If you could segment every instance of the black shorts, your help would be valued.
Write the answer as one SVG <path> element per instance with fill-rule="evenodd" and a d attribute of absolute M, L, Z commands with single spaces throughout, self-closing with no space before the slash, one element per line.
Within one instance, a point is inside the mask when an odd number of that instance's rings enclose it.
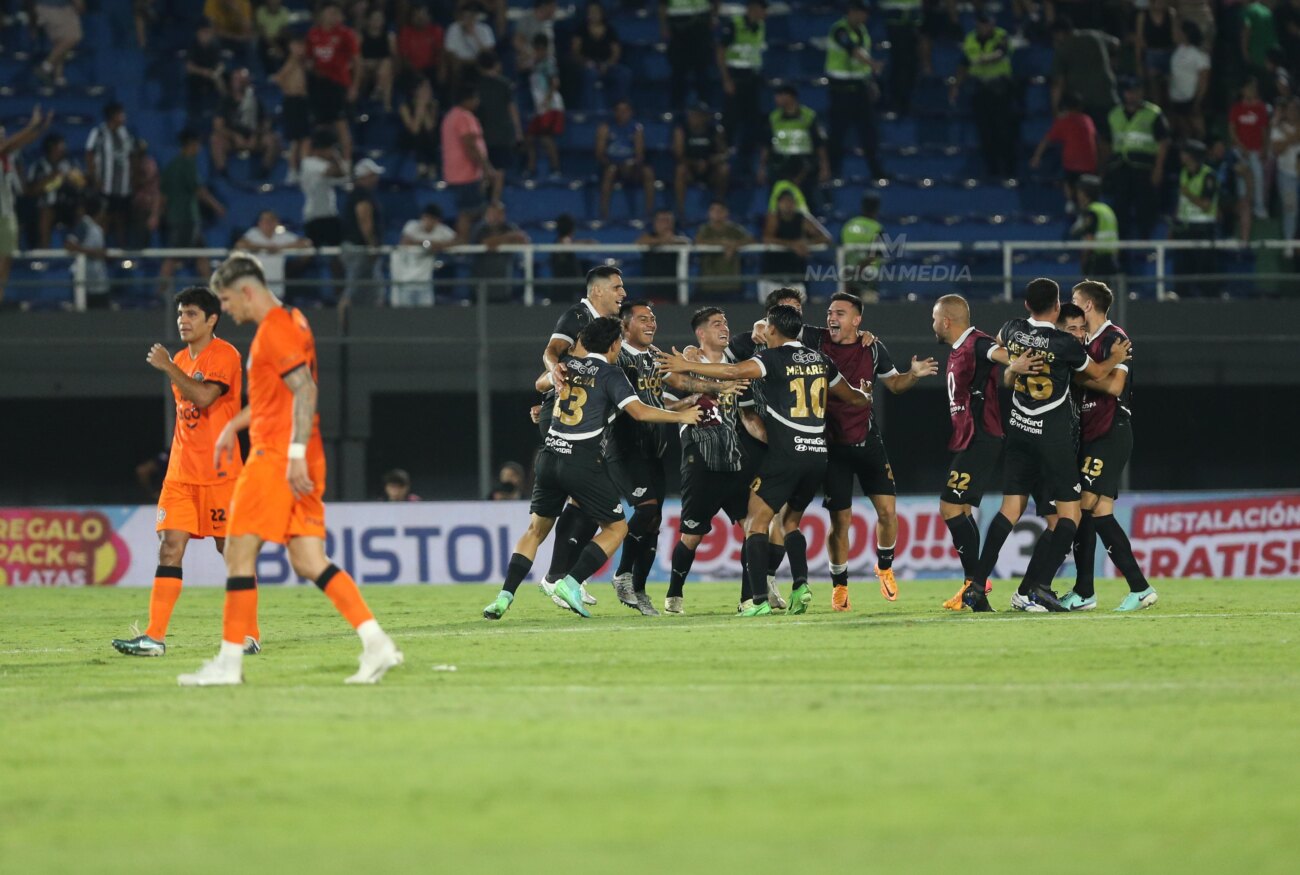
<path fill-rule="evenodd" d="M 992 486 L 997 466 L 1003 450 L 1004 439 L 985 435 L 978 435 L 972 439 L 966 448 L 955 453 L 952 458 L 945 488 L 941 493 L 941 501 L 959 505 L 978 506 L 987 490 Z"/>
<path fill-rule="evenodd" d="M 312 123 L 316 125 L 328 125 L 344 118 L 347 105 L 347 90 L 345 86 L 324 77 L 313 75 L 309 83 L 309 95 Z"/>
<path fill-rule="evenodd" d="M 750 489 L 775 512 L 779 512 L 787 504 L 792 511 L 802 512 L 814 498 L 826 475 L 827 456 L 817 453 L 806 453 L 793 456 L 781 453 L 767 452 Z"/>
<path fill-rule="evenodd" d="M 167 248 L 189 248 L 202 247 L 204 243 L 201 231 L 195 223 L 190 221 L 168 223 L 165 239 Z"/>
<path fill-rule="evenodd" d="M 1080 450 L 1080 461 L 1081 486 L 1083 491 L 1112 499 L 1117 497 L 1122 473 L 1131 456 L 1133 445 L 1132 427 L 1129 423 L 1116 420 L 1109 433 L 1086 444 Z"/>
<path fill-rule="evenodd" d="M 294 95 L 285 97 L 282 106 L 282 121 L 285 138 L 290 142 L 309 138 L 312 130 L 311 111 L 311 105 L 309 99 L 305 96 Z"/>
<path fill-rule="evenodd" d="M 537 516 L 554 519 L 562 512 L 567 499 L 571 498 L 592 521 L 602 524 L 625 519 L 625 515 L 618 491 L 608 474 L 605 460 L 601 456 L 582 450 L 571 455 L 562 455 L 545 447 L 538 455 L 530 511 Z"/>
<path fill-rule="evenodd" d="M 649 458 L 641 456 L 627 456 L 608 460 L 608 469 L 611 477 L 621 495 L 633 507 L 652 500 L 662 504 L 666 494 L 666 477 L 662 458 Z"/>
<path fill-rule="evenodd" d="M 880 434 L 873 431 L 862 444 L 854 446 L 831 444 L 829 448 L 824 487 L 823 507 L 832 512 L 847 510 L 852 506 L 854 478 L 860 485 L 865 496 L 897 494 L 891 467 Z"/>
<path fill-rule="evenodd" d="M 742 463 L 742 470 L 734 472 L 723 472 L 710 470 L 702 457 L 691 445 L 683 447 L 681 466 L 681 534 L 701 536 L 711 531 L 713 518 L 720 511 L 724 512 L 733 524 L 747 517 L 752 477 Z"/>
<path fill-rule="evenodd" d="M 327 216 L 307 221 L 304 227 L 307 236 L 315 247 L 338 246 L 342 244 L 342 226 L 341 219 L 337 216 Z"/>
<path fill-rule="evenodd" d="M 1041 513 L 1045 512 L 1040 501 L 1080 501 L 1080 488 L 1077 467 L 1077 451 L 1073 436 L 1067 433 L 1057 436 L 1050 434 L 1032 436 L 1018 433 L 1013 426 L 1006 441 L 1004 472 L 1004 493 L 1008 495 L 1034 496 Z"/>

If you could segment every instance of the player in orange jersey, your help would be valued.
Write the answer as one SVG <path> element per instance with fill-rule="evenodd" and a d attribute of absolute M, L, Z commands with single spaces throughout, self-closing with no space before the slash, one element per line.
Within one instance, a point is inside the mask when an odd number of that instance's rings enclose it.
<path fill-rule="evenodd" d="M 347 683 L 374 683 L 404 659 L 390 637 L 381 629 L 363 599 L 353 578 L 330 561 L 325 550 L 324 494 L 326 466 L 316 410 L 317 362 L 314 337 L 303 313 L 280 302 L 268 289 L 260 262 L 249 254 L 234 254 L 212 276 L 211 287 L 221 301 L 221 308 L 239 324 L 254 322 L 258 326 L 248 357 L 248 405 L 226 425 L 214 444 L 218 468 L 236 452 L 238 430 L 249 429 L 250 456 L 238 478 L 232 500 L 225 555 L 228 573 L 222 639 L 218 655 L 194 673 L 177 678 L 182 687 L 242 684 L 243 641 L 256 625 L 256 560 L 263 542 L 285 543 L 291 565 L 299 576 L 313 580 L 357 631 L 363 644 L 359 670 L 347 679 Z"/>
<path fill-rule="evenodd" d="M 176 409 L 176 419 L 169 461 L 158 506 L 156 527 L 160 542 L 158 564 L 150 598 L 149 624 L 144 633 L 129 639 L 113 639 L 112 646 L 125 655 L 160 656 L 166 652 L 164 641 L 172 611 L 182 588 L 182 560 L 190 538 L 213 538 L 219 553 L 223 550 L 232 491 L 243 463 L 236 448 L 230 464 L 219 470 L 213 463 L 216 440 L 225 425 L 237 415 L 241 402 L 241 358 L 235 347 L 213 335 L 220 318 L 220 304 L 216 296 L 204 286 L 189 287 L 175 297 L 178 331 L 186 346 L 171 358 L 162 344 L 154 344 L 147 355 L 147 364 L 169 376 Z M 255 625 L 243 642 L 245 653 L 258 653 L 260 636 Z"/>

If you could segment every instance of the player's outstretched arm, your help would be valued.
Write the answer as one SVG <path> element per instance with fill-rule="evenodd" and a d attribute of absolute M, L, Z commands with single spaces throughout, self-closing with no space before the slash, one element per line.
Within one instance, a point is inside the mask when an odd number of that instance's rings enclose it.
<path fill-rule="evenodd" d="M 866 407 L 872 405 L 872 383 L 864 380 L 858 388 L 854 388 L 846 380 L 840 379 L 829 387 L 829 393 L 832 397 L 845 402 L 854 407 Z"/>
<path fill-rule="evenodd" d="M 909 371 L 882 378 L 886 386 L 893 394 L 900 394 L 910 389 L 922 378 L 935 375 L 938 369 L 936 360 L 932 358 L 918 360 L 914 355 Z"/>
<path fill-rule="evenodd" d="M 741 412 L 741 422 L 748 433 L 756 440 L 763 443 L 767 444 L 767 437 L 766 428 L 761 416 L 749 409 L 743 409 Z"/>
<path fill-rule="evenodd" d="M 301 497 L 313 492 L 314 485 L 309 476 L 306 458 L 306 448 L 311 435 L 317 400 L 317 387 L 309 369 L 303 364 L 282 377 L 293 394 L 293 429 L 289 452 L 289 462 L 286 476 L 296 496 Z"/>
<path fill-rule="evenodd" d="M 565 355 L 573 347 L 572 343 L 563 338 L 553 337 L 548 343 L 543 355 L 544 368 L 551 377 L 552 385 L 557 388 L 564 383 L 565 370 L 560 361 L 561 356 Z"/>
<path fill-rule="evenodd" d="M 1108 358 L 1099 363 L 1088 358 L 1085 368 L 1082 372 L 1087 379 L 1099 381 L 1104 380 L 1118 366 L 1131 358 L 1131 342 L 1122 338 L 1116 340 L 1112 345 Z"/>
<path fill-rule="evenodd" d="M 1127 370 L 1120 368 L 1116 368 L 1104 380 L 1095 380 L 1089 379 L 1082 375 L 1076 375 L 1075 383 L 1087 389 L 1117 397 L 1122 394 L 1127 380 Z"/>
<path fill-rule="evenodd" d="M 748 385 L 748 381 L 721 381 L 701 378 L 686 374 L 672 373 L 667 376 L 664 381 L 666 385 L 681 395 L 688 394 L 705 394 L 715 396 L 727 394 L 734 394 L 744 390 Z"/>
<path fill-rule="evenodd" d="M 674 347 L 671 353 L 659 351 L 656 356 L 661 373 L 678 374 L 694 373 L 702 377 L 723 381 L 752 380 L 760 379 L 763 375 L 761 365 L 754 359 L 735 364 L 696 362 L 690 361 Z"/>
<path fill-rule="evenodd" d="M 689 425 L 698 424 L 701 413 L 699 406 L 693 406 L 679 411 L 665 410 L 647 405 L 637 399 L 623 407 L 623 411 L 639 422 L 680 424 Z"/>
<path fill-rule="evenodd" d="M 989 356 L 991 360 L 998 361 L 996 354 L 1000 353 L 1005 357 L 1010 359 L 1003 374 L 1003 384 L 1008 387 L 1012 387 L 1018 378 L 1023 375 L 1032 375 L 1040 373 L 1044 365 L 1043 356 L 1037 352 L 1031 352 L 1012 359 L 1008 355 L 1005 347 L 994 347 L 994 353 Z"/>
<path fill-rule="evenodd" d="M 174 363 L 164 347 L 160 344 L 153 344 L 147 357 L 147 363 L 151 366 L 167 375 L 183 397 L 200 409 L 205 409 L 218 400 L 228 389 L 225 385 L 215 382 L 207 383 L 195 380 L 187 375 Z"/>

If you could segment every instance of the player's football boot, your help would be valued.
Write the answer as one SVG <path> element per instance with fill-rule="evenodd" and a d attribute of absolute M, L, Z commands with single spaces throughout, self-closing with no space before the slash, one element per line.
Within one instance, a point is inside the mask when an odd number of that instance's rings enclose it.
<path fill-rule="evenodd" d="M 224 659 L 219 656 L 203 663 L 197 672 L 178 675 L 178 685 L 185 687 L 195 687 L 233 685 L 243 684 L 242 667 L 228 659 Z"/>
<path fill-rule="evenodd" d="M 1047 608 L 1035 602 L 1031 595 L 1022 595 L 1018 591 L 1012 594 L 1010 605 L 1012 609 L 1018 611 L 1036 613 L 1044 613 L 1049 612 Z"/>
<path fill-rule="evenodd" d="M 683 597 L 680 596 L 676 597 L 669 596 L 665 598 L 664 607 L 664 613 L 671 614 L 680 615 L 684 614 Z"/>
<path fill-rule="evenodd" d="M 164 655 L 167 647 L 163 641 L 157 640 L 142 634 L 129 639 L 112 639 L 112 646 L 118 651 L 126 655 L 151 657 Z"/>
<path fill-rule="evenodd" d="M 1097 601 L 1095 595 L 1088 597 L 1082 597 L 1073 590 L 1064 595 L 1060 600 L 1063 607 L 1072 612 L 1090 611 L 1095 609 L 1097 605 Z"/>
<path fill-rule="evenodd" d="M 965 605 L 964 600 L 965 595 L 969 590 L 973 588 L 973 580 L 966 579 L 959 590 L 951 597 L 942 603 L 944 608 L 953 611 L 961 611 Z"/>
<path fill-rule="evenodd" d="M 738 603 L 737 610 L 737 614 L 742 614 L 754 605 L 753 599 L 745 599 Z"/>
<path fill-rule="evenodd" d="M 637 608 L 643 616 L 660 616 L 659 612 L 653 605 L 647 593 L 643 591 L 636 592 Z"/>
<path fill-rule="evenodd" d="M 399 666 L 404 662 L 404 656 L 392 640 L 385 634 L 382 640 L 365 648 L 359 658 L 359 668 L 356 673 L 345 679 L 345 684 L 377 684 L 389 669 Z"/>
<path fill-rule="evenodd" d="M 851 610 L 851 606 L 849 594 L 849 589 L 847 585 L 835 585 L 832 590 L 832 610 L 836 612 L 847 612 Z"/>
<path fill-rule="evenodd" d="M 1063 606 L 1059 598 L 1050 587 L 1040 586 L 1033 589 L 1030 596 L 1035 602 L 1043 607 L 1050 612 L 1068 612 L 1068 609 Z"/>
<path fill-rule="evenodd" d="M 789 615 L 796 615 L 805 613 L 813 599 L 809 586 L 805 583 L 795 588 L 792 592 L 789 611 Z"/>
<path fill-rule="evenodd" d="M 544 577 L 538 581 L 538 587 L 545 596 L 554 599 L 554 593 L 555 583 Z"/>
<path fill-rule="evenodd" d="M 482 614 L 485 619 L 494 620 L 500 620 L 509 608 L 513 601 L 513 595 L 505 591 L 501 591 L 495 600 L 484 608 Z"/>
<path fill-rule="evenodd" d="M 556 583 L 555 592 L 565 603 L 569 609 L 583 617 L 590 618 L 591 614 L 582 602 L 580 584 L 570 576 L 567 576 L 560 581 Z"/>
<path fill-rule="evenodd" d="M 895 601 L 898 596 L 898 589 L 894 573 L 892 567 L 887 569 L 882 569 L 877 566 L 875 568 L 875 574 L 879 580 L 881 593 L 884 598 L 889 601 Z"/>
<path fill-rule="evenodd" d="M 760 604 L 756 604 L 751 601 L 745 609 L 740 612 L 739 616 L 744 617 L 769 616 L 772 612 L 771 606 L 766 601 Z"/>
<path fill-rule="evenodd" d="M 258 655 L 261 651 L 260 641 L 252 636 L 245 636 L 243 654 L 247 656 Z"/>
<path fill-rule="evenodd" d="M 978 586 L 973 585 L 966 588 L 962 596 L 962 601 L 964 606 L 969 608 L 976 613 L 990 613 L 995 612 L 988 600 L 987 593 Z"/>
<path fill-rule="evenodd" d="M 639 609 L 631 573 L 617 574 L 612 578 L 612 584 L 619 600 L 624 606 L 634 609 Z"/>
<path fill-rule="evenodd" d="M 1116 612 L 1132 612 L 1147 608 L 1155 604 L 1158 600 L 1158 595 L 1153 588 L 1149 587 L 1141 593 L 1130 592 L 1124 599 L 1120 606 L 1115 609 Z"/>
<path fill-rule="evenodd" d="M 595 606 L 597 603 L 597 598 L 589 594 L 584 581 L 579 587 L 583 604 L 590 606 Z"/>
<path fill-rule="evenodd" d="M 788 603 L 782 596 L 779 587 L 776 582 L 775 576 L 769 576 L 768 581 L 768 603 L 773 611 L 785 611 L 788 607 Z"/>

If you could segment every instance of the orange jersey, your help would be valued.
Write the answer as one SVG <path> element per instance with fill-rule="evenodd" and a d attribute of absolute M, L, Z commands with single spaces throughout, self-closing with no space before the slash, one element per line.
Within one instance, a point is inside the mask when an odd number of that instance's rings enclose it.
<path fill-rule="evenodd" d="M 251 451 L 261 451 L 282 456 L 286 455 L 293 436 L 293 395 L 283 378 L 298 367 L 307 366 L 314 381 L 318 377 L 314 337 L 306 319 L 299 310 L 283 305 L 271 311 L 258 327 L 250 349 L 248 364 L 248 385 L 250 416 L 249 430 Z M 323 454 L 319 433 L 319 416 L 315 414 L 308 446 L 310 455 Z"/>
<path fill-rule="evenodd" d="M 233 460 L 224 462 L 221 469 L 215 469 L 213 460 L 215 443 L 222 429 L 241 410 L 241 358 L 235 346 L 216 337 L 195 359 L 187 346 L 175 354 L 173 361 L 183 373 L 199 382 L 221 384 L 226 389 L 215 402 L 203 410 L 185 398 L 174 384 L 172 388 L 176 407 L 176 420 L 166 479 L 177 484 L 211 485 L 235 480 L 244 465 L 237 448 Z"/>

